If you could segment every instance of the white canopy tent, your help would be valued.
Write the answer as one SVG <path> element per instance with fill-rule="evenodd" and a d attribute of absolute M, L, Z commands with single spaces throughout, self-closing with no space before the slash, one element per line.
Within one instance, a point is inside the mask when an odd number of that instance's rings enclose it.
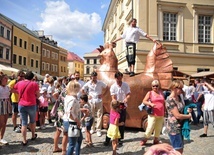
<path fill-rule="evenodd" d="M 7 76 L 11 76 L 13 73 L 17 73 L 19 70 L 15 68 L 8 66 L 7 66 L 0 64 L 0 71 L 3 72 L 3 73 L 9 75 Z"/>

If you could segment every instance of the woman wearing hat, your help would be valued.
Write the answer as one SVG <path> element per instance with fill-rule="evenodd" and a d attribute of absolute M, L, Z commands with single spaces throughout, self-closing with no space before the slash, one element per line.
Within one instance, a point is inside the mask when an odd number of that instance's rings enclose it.
<path fill-rule="evenodd" d="M 45 117 L 48 110 L 48 104 L 50 97 L 48 93 L 47 92 L 47 88 L 43 87 L 42 87 L 40 91 L 41 96 L 39 98 L 40 103 L 39 104 L 39 113 L 40 117 L 39 119 L 40 123 L 40 127 L 41 129 L 45 129 Z"/>

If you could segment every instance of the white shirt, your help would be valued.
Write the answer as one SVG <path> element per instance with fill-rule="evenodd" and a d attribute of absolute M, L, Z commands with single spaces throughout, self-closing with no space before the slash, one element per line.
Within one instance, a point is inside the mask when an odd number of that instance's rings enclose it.
<path fill-rule="evenodd" d="M 185 93 L 185 98 L 183 99 L 186 99 L 191 100 L 192 98 L 192 96 L 193 90 L 191 86 L 187 86 L 185 85 L 183 86 L 183 90 Z M 193 86 L 193 88 L 194 88 L 194 87 Z"/>
<path fill-rule="evenodd" d="M 110 93 L 112 97 L 112 95 L 116 95 L 116 97 L 117 101 L 122 102 L 123 102 L 123 101 L 126 97 L 126 95 L 130 93 L 130 89 L 129 85 L 125 82 L 122 82 L 121 88 L 116 82 L 110 87 Z"/>
<path fill-rule="evenodd" d="M 208 110 L 209 111 L 214 110 L 214 90 L 213 92 L 205 91 L 204 94 L 205 101 L 204 104 L 205 102 L 204 106 L 204 110 Z"/>
<path fill-rule="evenodd" d="M 65 121 L 69 121 L 73 122 L 75 121 L 70 119 L 70 115 L 72 114 L 72 116 L 74 119 L 79 118 L 80 106 L 79 102 L 78 101 L 74 96 L 66 95 L 64 99 L 64 111 L 63 120 Z M 71 109 L 72 107 L 72 111 Z"/>
<path fill-rule="evenodd" d="M 90 81 L 87 82 L 82 88 L 83 91 L 84 89 L 85 93 L 87 89 L 88 91 L 88 95 L 92 97 L 92 98 L 91 100 L 95 103 L 100 102 L 103 100 L 97 97 L 102 94 L 102 90 L 107 87 L 107 85 L 101 81 L 97 80 L 97 83 L 96 84 L 92 83 L 91 79 Z"/>
<path fill-rule="evenodd" d="M 84 86 L 85 82 L 81 80 L 76 81 L 80 84 L 80 89 Z M 79 99 L 82 94 L 81 93 L 81 89 L 77 94 L 77 98 Z"/>
<path fill-rule="evenodd" d="M 130 42 L 137 43 L 139 40 L 140 36 L 146 37 L 145 36 L 148 34 L 146 33 L 141 29 L 138 27 L 131 27 L 130 25 L 130 27 L 126 29 L 126 31 L 120 36 L 124 39 L 125 39 L 126 42 Z"/>
<path fill-rule="evenodd" d="M 0 99 L 9 99 L 10 93 L 10 88 L 7 86 L 2 87 L 4 86 L 0 86 Z"/>

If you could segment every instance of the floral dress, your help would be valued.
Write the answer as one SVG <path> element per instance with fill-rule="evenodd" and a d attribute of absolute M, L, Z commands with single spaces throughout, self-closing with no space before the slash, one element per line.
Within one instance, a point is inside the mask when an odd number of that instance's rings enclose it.
<path fill-rule="evenodd" d="M 181 100 L 179 101 L 177 101 L 170 97 L 168 97 L 166 101 L 166 109 L 168 114 L 167 125 L 167 132 L 171 135 L 175 135 L 181 133 L 182 124 L 182 120 L 176 119 L 176 117 L 172 114 L 171 110 L 175 108 L 176 106 L 177 108 L 179 112 L 179 113 L 183 113 L 184 105 Z"/>

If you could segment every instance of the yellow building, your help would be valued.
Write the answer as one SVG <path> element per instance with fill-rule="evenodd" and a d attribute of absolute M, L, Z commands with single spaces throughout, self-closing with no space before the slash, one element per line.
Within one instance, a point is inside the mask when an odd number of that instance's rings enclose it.
<path fill-rule="evenodd" d="M 64 76 L 68 76 L 68 68 L 67 55 L 68 51 L 65 49 L 61 47 L 59 47 L 59 77 Z"/>
<path fill-rule="evenodd" d="M 28 71 L 29 70 L 37 73 L 40 74 L 40 68 L 41 46 L 41 42 L 36 34 L 26 28 L 26 25 L 22 25 L 18 23 L 13 20 L 4 16 L 8 21 L 12 23 L 12 47 L 11 45 L 12 53 L 12 67 L 16 68 L 20 70 Z"/>
<path fill-rule="evenodd" d="M 80 79 L 82 79 L 83 81 L 84 77 L 84 61 L 79 56 L 72 52 L 68 52 L 67 56 L 68 66 L 68 73 L 69 75 L 73 75 L 75 71 L 79 71 L 80 75 Z"/>
<path fill-rule="evenodd" d="M 192 74 L 201 71 L 214 71 L 214 0 L 188 0 L 190 1 L 182 0 L 141 0 L 137 1 L 133 0 L 111 0 L 107 14 L 102 29 L 105 34 L 104 38 L 105 42 L 114 40 L 120 36 L 129 25 L 132 18 L 137 18 L 137 25 L 153 38 L 160 41 L 164 47 L 166 47 L 171 59 L 172 59 L 174 68 L 188 74 Z M 153 42 L 152 42 L 146 38 L 141 38 L 137 45 L 137 54 L 136 59 L 135 72 L 139 72 L 143 71 L 147 53 L 153 46 Z M 124 40 L 118 42 L 115 51 L 119 61 L 119 69 L 123 71 L 128 68 L 125 57 L 126 49 Z"/>

